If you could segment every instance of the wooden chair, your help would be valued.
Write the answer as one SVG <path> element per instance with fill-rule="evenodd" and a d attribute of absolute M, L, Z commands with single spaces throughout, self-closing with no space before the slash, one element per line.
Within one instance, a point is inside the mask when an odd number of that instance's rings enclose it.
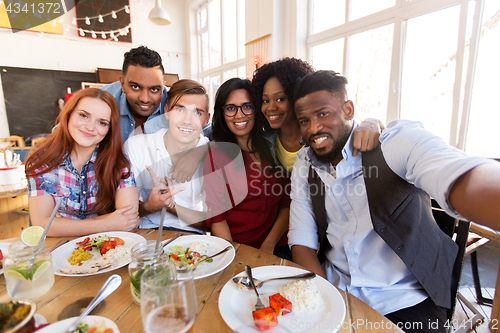
<path fill-rule="evenodd" d="M 15 147 L 25 147 L 25 145 L 24 138 L 20 136 L 15 135 L 11 135 L 11 136 L 5 138 L 1 138 L 0 141 L 5 142 L 13 142 Z"/>
<path fill-rule="evenodd" d="M 467 307 L 474 315 L 465 322 L 461 323 L 460 327 L 453 331 L 453 327 L 449 327 L 448 331 L 456 333 L 465 333 L 475 328 L 485 321 L 482 314 L 459 292 L 460 280 L 465 256 L 470 254 L 476 257 L 476 251 L 478 247 L 488 242 L 474 233 L 469 233 L 471 226 L 471 222 L 462 221 L 454 218 L 446 214 L 444 210 L 440 208 L 436 201 L 432 199 L 433 216 L 443 232 L 454 239 L 459 248 L 456 260 L 453 268 L 452 277 L 451 293 L 452 297 L 452 308 L 448 310 L 448 315 L 449 323 L 452 323 L 457 300 Z M 475 287 L 480 289 L 478 274 L 474 278 Z M 473 263 L 471 259 L 472 269 L 477 271 L 477 257 Z"/>
<path fill-rule="evenodd" d="M 37 137 L 39 138 L 32 139 L 31 142 L 31 146 L 33 147 L 44 142 L 46 139 L 46 137 Z"/>

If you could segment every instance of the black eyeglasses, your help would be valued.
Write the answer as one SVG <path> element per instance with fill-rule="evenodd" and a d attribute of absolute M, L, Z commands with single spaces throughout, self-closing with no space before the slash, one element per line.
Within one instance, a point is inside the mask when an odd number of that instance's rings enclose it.
<path fill-rule="evenodd" d="M 252 103 L 245 103 L 240 106 L 235 105 L 233 104 L 229 104 L 224 106 L 223 109 L 224 114 L 229 117 L 233 117 L 237 114 L 238 110 L 238 108 L 241 109 L 242 113 L 245 115 L 250 115 L 254 113 L 254 107 Z"/>

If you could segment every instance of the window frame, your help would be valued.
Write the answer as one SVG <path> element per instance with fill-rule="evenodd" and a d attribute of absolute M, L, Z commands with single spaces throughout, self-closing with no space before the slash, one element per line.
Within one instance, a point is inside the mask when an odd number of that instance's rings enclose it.
<path fill-rule="evenodd" d="M 389 24 L 394 24 L 394 30 L 391 69 L 386 123 L 400 118 L 401 110 L 402 66 L 406 33 L 406 24 L 409 19 L 450 7 L 460 4 L 460 13 L 455 72 L 455 78 L 453 90 L 453 102 L 450 129 L 449 143 L 458 148 L 464 150 L 466 144 L 468 120 L 470 112 L 475 66 L 479 41 L 484 0 L 475 0 L 475 8 L 472 26 L 472 34 L 470 38 L 469 56 L 468 63 L 464 63 L 464 58 L 466 39 L 467 15 L 469 8 L 469 0 L 396 0 L 395 6 L 351 21 L 349 19 L 349 4 L 351 0 L 346 0 L 346 23 L 317 33 L 313 34 L 313 0 L 308 0 L 308 35 L 306 43 L 307 49 L 307 60 L 312 63 L 312 48 L 317 45 L 342 38 L 344 38 L 344 56 L 342 62 L 341 74 L 348 77 L 349 42 L 352 35 Z M 462 78 L 465 71 L 465 84 L 462 83 Z"/>

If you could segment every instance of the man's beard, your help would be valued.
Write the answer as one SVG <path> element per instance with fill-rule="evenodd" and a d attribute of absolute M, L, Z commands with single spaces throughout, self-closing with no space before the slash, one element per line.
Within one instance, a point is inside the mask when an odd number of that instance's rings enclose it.
<path fill-rule="evenodd" d="M 339 130 L 337 138 L 333 138 L 330 134 L 324 133 L 328 135 L 331 139 L 335 141 L 333 147 L 326 153 L 319 155 L 315 150 L 311 148 L 316 158 L 319 162 L 329 164 L 327 163 L 332 163 L 335 159 L 341 152 L 347 141 L 350 135 L 350 131 L 349 126 L 342 126 Z"/>

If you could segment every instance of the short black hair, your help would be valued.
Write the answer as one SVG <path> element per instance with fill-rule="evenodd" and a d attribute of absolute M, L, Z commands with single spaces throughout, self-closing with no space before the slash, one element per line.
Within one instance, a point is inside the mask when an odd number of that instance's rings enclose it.
<path fill-rule="evenodd" d="M 237 144 L 236 138 L 229 128 L 225 120 L 223 108 L 226 104 L 226 102 L 232 92 L 236 90 L 245 89 L 252 97 L 252 90 L 251 83 L 248 79 L 232 78 L 222 84 L 217 91 L 215 98 L 212 126 L 213 139 L 217 142 L 231 142 Z M 273 168 L 276 166 L 267 143 L 263 136 L 263 123 L 265 119 L 261 112 L 256 112 L 256 109 L 254 112 L 254 125 L 249 136 L 249 141 L 252 145 L 252 152 L 259 152 L 261 158 L 267 161 Z"/>
<path fill-rule="evenodd" d="M 334 71 L 328 70 L 321 70 L 308 74 L 298 81 L 294 93 L 294 101 L 295 101 L 312 93 L 325 90 L 346 101 L 347 99 L 347 93 L 346 86 L 348 82 L 346 78 Z"/>
<path fill-rule="evenodd" d="M 159 66 L 164 75 L 164 68 L 162 64 L 162 59 L 159 53 L 146 47 L 142 45 L 138 47 L 130 50 L 124 54 L 124 60 L 122 68 L 122 72 L 123 76 L 125 76 L 129 66 L 138 66 L 147 68 L 151 68 Z"/>
<path fill-rule="evenodd" d="M 265 64 L 256 70 L 255 70 L 252 81 L 253 93 L 257 113 L 261 113 L 263 88 L 267 81 L 272 77 L 277 77 L 284 89 L 284 91 L 289 100 L 293 105 L 293 93 L 297 80 L 314 71 L 314 68 L 307 62 L 297 58 L 286 57 L 279 60 Z M 266 120 L 266 129 L 269 126 Z"/>

